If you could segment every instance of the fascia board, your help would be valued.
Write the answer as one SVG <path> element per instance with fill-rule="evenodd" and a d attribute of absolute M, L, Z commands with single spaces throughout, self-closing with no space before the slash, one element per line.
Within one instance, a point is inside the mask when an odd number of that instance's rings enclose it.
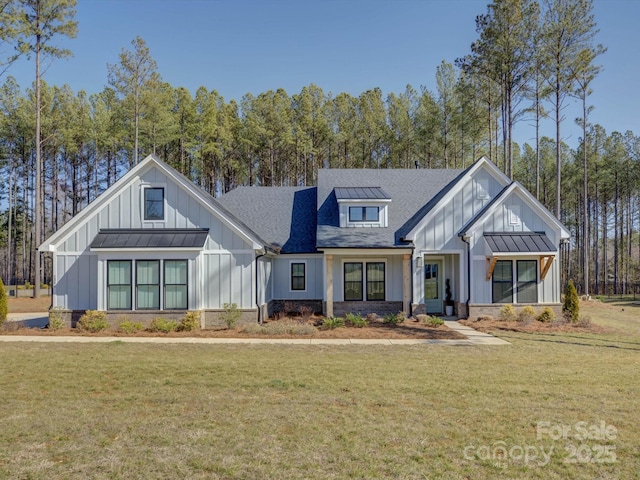
<path fill-rule="evenodd" d="M 38 247 L 39 252 L 56 251 L 57 246 L 68 238 L 85 219 L 93 214 L 124 189 L 134 179 L 149 168 L 154 164 L 159 165 L 158 161 L 153 155 L 149 155 L 126 173 L 85 208 L 49 237 Z"/>

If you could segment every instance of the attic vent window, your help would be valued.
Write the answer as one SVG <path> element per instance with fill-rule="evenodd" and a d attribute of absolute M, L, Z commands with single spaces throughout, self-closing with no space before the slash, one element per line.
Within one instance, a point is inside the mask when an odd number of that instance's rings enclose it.
<path fill-rule="evenodd" d="M 477 198 L 480 199 L 488 199 L 489 197 L 489 183 L 487 178 L 481 178 L 477 180 L 476 187 Z"/>
<path fill-rule="evenodd" d="M 511 225 L 519 225 L 520 223 L 520 206 L 518 205 L 514 205 L 510 208 L 509 217 L 509 221 Z"/>
<path fill-rule="evenodd" d="M 379 222 L 379 207 L 361 206 L 355 207 L 349 207 L 349 222 Z"/>
<path fill-rule="evenodd" d="M 144 188 L 144 220 L 164 220 L 164 188 Z"/>

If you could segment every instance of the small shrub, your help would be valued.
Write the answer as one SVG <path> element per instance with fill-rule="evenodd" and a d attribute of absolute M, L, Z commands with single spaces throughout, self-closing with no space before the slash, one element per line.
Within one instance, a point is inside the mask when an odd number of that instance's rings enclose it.
<path fill-rule="evenodd" d="M 337 328 L 344 327 L 345 323 L 344 319 L 340 317 L 329 317 L 324 319 L 322 325 L 325 329 L 329 329 L 332 330 Z"/>
<path fill-rule="evenodd" d="M 527 325 L 533 322 L 537 317 L 537 312 L 532 306 L 528 305 L 522 308 L 518 313 L 518 322 L 522 323 Z"/>
<path fill-rule="evenodd" d="M 143 329 L 143 325 L 141 322 L 137 322 L 130 320 L 124 320 L 119 323 L 118 328 L 119 331 L 126 334 L 135 334 Z"/>
<path fill-rule="evenodd" d="M 296 310 L 294 302 L 290 301 L 285 301 L 283 305 L 283 310 L 286 315 L 292 315 L 296 313 Z"/>
<path fill-rule="evenodd" d="M 378 317 L 379 316 L 375 313 L 368 313 L 366 317 L 367 324 L 377 321 Z"/>
<path fill-rule="evenodd" d="M 302 324 L 291 321 L 281 321 L 277 322 L 271 322 L 261 325 L 254 323 L 243 325 L 242 331 L 249 334 L 270 335 L 314 335 L 317 331 L 315 327 L 309 324 Z"/>
<path fill-rule="evenodd" d="M 178 331 L 186 331 L 188 332 L 198 330 L 200 327 L 200 311 L 188 311 L 185 315 L 180 321 L 177 328 Z"/>
<path fill-rule="evenodd" d="M 544 323 L 548 323 L 553 322 L 556 318 L 555 312 L 554 312 L 552 308 L 548 307 L 545 307 L 539 315 L 538 314 L 537 320 Z"/>
<path fill-rule="evenodd" d="M 575 327 L 584 328 L 589 328 L 591 325 L 591 319 L 589 316 L 585 315 L 580 315 L 578 319 L 574 324 Z"/>
<path fill-rule="evenodd" d="M 5 288 L 4 284 L 0 278 L 0 328 L 6 320 L 8 312 L 8 302 Z"/>
<path fill-rule="evenodd" d="M 59 330 L 65 326 L 65 324 L 62 312 L 63 309 L 60 307 L 52 307 L 49 312 L 49 329 L 53 331 Z"/>
<path fill-rule="evenodd" d="M 298 307 L 298 312 L 299 312 L 302 319 L 305 323 L 309 321 L 313 313 L 314 313 L 312 308 L 304 305 L 302 305 Z"/>
<path fill-rule="evenodd" d="M 148 329 L 151 332 L 158 333 L 156 332 L 165 333 L 169 333 L 177 330 L 178 326 L 178 322 L 174 320 L 166 319 L 159 317 L 153 319 L 150 323 Z"/>
<path fill-rule="evenodd" d="M 350 324 L 352 326 L 358 328 L 362 328 L 366 326 L 367 326 L 367 319 L 363 317 L 362 316 L 362 315 L 358 313 L 358 314 L 347 313 L 345 316 L 346 322 Z"/>
<path fill-rule="evenodd" d="M 444 325 L 444 321 L 442 318 L 435 316 L 427 316 L 427 319 L 425 319 L 424 323 L 429 326 L 433 327 L 437 327 L 443 325 Z"/>
<path fill-rule="evenodd" d="M 109 327 L 106 317 L 106 312 L 102 311 L 92 310 L 87 310 L 80 318 L 77 325 L 80 330 L 94 333 L 99 332 L 105 330 Z"/>
<path fill-rule="evenodd" d="M 227 327 L 227 329 L 233 329 L 243 313 L 238 309 L 237 303 L 224 303 L 224 312 L 220 316 L 220 318 Z"/>
<path fill-rule="evenodd" d="M 493 317 L 488 315 L 483 315 L 485 316 L 480 316 L 476 318 L 476 321 L 494 321 L 494 319 Z"/>
<path fill-rule="evenodd" d="M 417 314 L 416 316 L 416 320 L 421 323 L 425 323 L 429 320 L 430 316 L 426 314 Z"/>
<path fill-rule="evenodd" d="M 570 279 L 565 289 L 564 296 L 563 308 L 563 312 L 568 312 L 572 322 L 577 322 L 579 319 L 579 302 L 577 292 L 574 283 L 572 279 Z"/>
<path fill-rule="evenodd" d="M 397 318 L 397 323 L 402 323 L 407 319 L 407 315 L 406 312 L 400 310 L 396 316 Z"/>
<path fill-rule="evenodd" d="M 499 318 L 501 321 L 510 322 L 515 321 L 517 318 L 514 307 L 510 304 L 505 304 L 500 310 L 500 314 Z"/>
<path fill-rule="evenodd" d="M 395 326 L 404 321 L 405 317 L 399 314 L 388 314 L 383 317 L 383 323 Z M 405 312 L 400 312 L 403 313 Z"/>

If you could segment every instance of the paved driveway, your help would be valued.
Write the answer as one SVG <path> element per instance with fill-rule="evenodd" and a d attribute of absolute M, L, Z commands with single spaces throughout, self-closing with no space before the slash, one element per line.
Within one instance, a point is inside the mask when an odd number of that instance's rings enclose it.
<path fill-rule="evenodd" d="M 24 327 L 33 328 L 42 328 L 48 324 L 48 312 L 35 312 L 31 313 L 9 313 L 7 316 L 7 322 L 19 324 Z"/>

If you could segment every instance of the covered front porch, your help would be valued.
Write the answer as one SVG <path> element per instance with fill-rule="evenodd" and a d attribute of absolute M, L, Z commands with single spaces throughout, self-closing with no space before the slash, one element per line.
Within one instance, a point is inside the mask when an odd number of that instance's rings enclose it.
<path fill-rule="evenodd" d="M 324 277 L 323 314 L 328 317 L 341 316 L 347 313 L 374 313 L 381 315 L 402 311 L 411 314 L 412 276 L 412 250 L 408 248 L 391 248 L 389 249 L 325 249 L 324 254 Z"/>
<path fill-rule="evenodd" d="M 451 250 L 434 252 L 425 251 L 417 252 L 413 259 L 415 271 L 413 278 L 413 294 L 412 315 L 423 314 L 442 316 L 449 318 L 467 318 L 466 300 L 467 296 L 467 287 L 465 271 L 465 256 L 463 250 Z"/>

